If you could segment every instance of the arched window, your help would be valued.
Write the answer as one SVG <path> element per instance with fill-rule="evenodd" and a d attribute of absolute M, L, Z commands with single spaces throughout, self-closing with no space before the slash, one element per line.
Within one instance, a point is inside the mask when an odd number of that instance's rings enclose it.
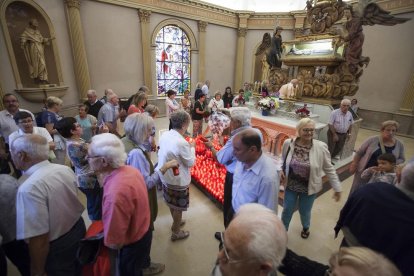
<path fill-rule="evenodd" d="M 190 50 L 191 46 L 187 35 L 180 27 L 173 25 L 167 25 L 161 28 L 156 37 L 156 62 L 157 84 L 157 92 L 159 96 L 163 96 L 170 89 L 176 90 L 178 94 L 182 94 L 186 89 L 190 89 L 190 67 L 191 63 L 190 56 Z"/>

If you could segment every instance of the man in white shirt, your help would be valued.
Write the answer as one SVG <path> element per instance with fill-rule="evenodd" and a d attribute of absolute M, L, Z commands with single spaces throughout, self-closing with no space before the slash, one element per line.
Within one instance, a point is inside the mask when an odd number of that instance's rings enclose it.
<path fill-rule="evenodd" d="M 18 169 L 24 171 L 23 177 L 18 180 L 22 183 L 18 189 L 16 200 L 16 239 L 20 240 L 25 239 L 28 243 L 30 255 L 32 275 L 80 275 L 80 266 L 76 258 L 79 241 L 84 237 L 86 231 L 84 222 L 81 216 L 84 209 L 77 196 L 77 183 L 75 174 L 69 167 L 50 163 L 48 160 L 49 145 L 43 136 L 32 134 L 18 137 L 13 141 L 10 148 L 13 161 Z"/>
<path fill-rule="evenodd" d="M 9 135 L 19 129 L 14 120 L 13 117 L 17 112 L 21 111 L 25 111 L 31 114 L 33 120 L 35 121 L 35 117 L 30 111 L 23 109 L 19 109 L 19 102 L 16 96 L 10 93 L 8 93 L 3 96 L 2 100 L 5 108 L 4 110 L 0 111 L 0 138 L 3 142 L 0 141 L 0 173 L 9 173 L 10 171 L 8 162 L 11 161 L 9 157 Z"/>
<path fill-rule="evenodd" d="M 203 85 L 201 89 L 204 95 L 206 95 L 207 100 L 210 99 L 209 90 L 210 85 L 210 81 L 208 80 L 206 80 L 204 85 Z"/>
<path fill-rule="evenodd" d="M 352 128 L 353 120 L 353 116 L 349 110 L 351 103 L 349 99 L 343 99 L 341 102 L 340 108 L 333 111 L 330 116 L 329 123 L 329 131 L 327 132 L 328 142 L 328 148 L 331 154 L 331 158 L 333 158 L 339 154 L 340 154 L 342 150 L 347 138 L 350 136 Z"/>
<path fill-rule="evenodd" d="M 97 119 L 98 121 L 98 126 L 101 127 L 103 123 L 104 124 L 108 127 L 110 133 L 112 133 L 120 137 L 120 136 L 117 130 L 117 122 L 119 118 L 119 99 L 116 93 L 111 92 L 106 95 L 107 99 L 107 102 L 103 105 L 99 111 Z"/>

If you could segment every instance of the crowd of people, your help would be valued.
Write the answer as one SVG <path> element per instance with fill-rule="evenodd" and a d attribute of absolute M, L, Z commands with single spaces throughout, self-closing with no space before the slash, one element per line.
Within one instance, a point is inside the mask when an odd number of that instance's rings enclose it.
<path fill-rule="evenodd" d="M 109 88 L 100 100 L 95 90 L 87 91 L 87 100 L 79 106 L 79 114 L 73 118 L 60 116 L 63 101 L 55 97 L 48 97 L 44 110 L 37 114 L 20 108 L 17 97 L 12 94 L 5 94 L 2 99 L 5 109 L 0 114 L 0 134 L 3 140 L 0 146 L 0 244 L 0 276 L 7 275 L 6 256 L 16 266 L 22 275 L 152 275 L 168 270 L 163 263 L 154 262 L 151 257 L 154 227 L 158 212 L 157 187 L 170 211 L 172 223 L 170 241 L 175 242 L 187 239 L 190 235 L 182 215 L 190 206 L 191 167 L 196 163 L 195 140 L 186 138 L 217 132 L 212 123 L 203 134 L 203 121 L 210 120 L 226 109 L 223 117 L 229 120 L 229 139 L 203 142 L 216 160 L 226 167 L 223 212 L 224 232 L 218 231 L 214 235 L 220 243 L 220 248 L 212 275 L 275 275 L 279 271 L 287 275 L 341 275 L 347 272 L 351 275 L 414 275 L 414 241 L 410 230 L 414 230 L 414 219 L 410 212 L 414 210 L 414 159 L 403 166 L 405 159 L 404 146 L 395 136 L 399 126 L 395 121 L 383 121 L 379 134 L 367 139 L 356 152 L 349 168 L 354 177 L 350 195 L 341 212 L 335 229 L 336 235 L 342 230 L 344 238 L 340 249 L 324 265 L 287 249 L 288 228 L 297 204 L 302 226 L 300 237 L 307 239 L 310 235 L 312 206 L 321 190 L 325 174 L 334 191 L 333 198 L 340 201 L 342 186 L 332 161 L 341 154 L 345 142 L 352 133 L 353 116 L 349 112 L 352 103 L 345 98 L 338 109 L 333 111 L 329 121 L 328 145 L 314 138 L 315 122 L 309 118 L 298 120 L 296 127 L 296 137 L 284 141 L 281 154 L 282 168 L 278 170 L 273 160 L 263 151 L 263 133 L 251 124 L 251 111 L 244 106 L 245 100 L 242 89 L 236 97 L 228 86 L 223 96 L 218 90 L 214 95 L 209 94 L 210 80 L 198 84 L 192 101 L 188 90 L 178 102 L 176 90 L 166 92 L 166 114 L 169 121 L 169 130 L 162 133 L 157 146 L 155 120 L 160 110 L 147 102 L 148 88 L 144 86 L 129 99 L 127 106 L 120 108 L 118 95 Z M 102 247 L 92 263 L 82 267 L 79 252 L 79 242 L 86 237 L 101 240 Z M 86 212 L 92 224 L 87 230 L 82 215 L 84 208 L 78 197 L 78 189 L 86 195 Z M 279 219 L 278 212 L 279 193 L 284 192 L 283 210 Z M 152 152 L 157 154 L 158 164 L 153 163 Z M 218 151 L 214 145 L 217 141 L 223 144 Z M 191 124 L 193 131 L 192 136 L 188 130 Z"/>

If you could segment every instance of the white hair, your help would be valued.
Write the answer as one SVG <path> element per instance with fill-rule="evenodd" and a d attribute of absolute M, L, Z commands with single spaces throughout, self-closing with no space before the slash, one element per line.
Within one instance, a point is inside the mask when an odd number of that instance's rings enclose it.
<path fill-rule="evenodd" d="M 114 98 L 119 96 L 115 93 L 113 92 L 112 92 L 111 92 L 107 94 L 107 101 L 111 102 L 110 101 Z"/>
<path fill-rule="evenodd" d="M 401 175 L 401 180 L 399 184 L 398 185 L 408 190 L 409 192 L 414 193 L 414 162 L 410 162 L 406 164 L 402 170 Z"/>
<path fill-rule="evenodd" d="M 344 98 L 341 102 L 341 106 L 343 104 L 351 105 L 351 100 L 345 98 L 345 100 Z"/>
<path fill-rule="evenodd" d="M 11 146 L 12 150 L 16 152 L 25 152 L 31 159 L 36 160 L 47 160 L 49 156 L 49 145 L 46 138 L 42 136 L 35 134 L 31 134 L 27 135 L 23 135 L 18 137 L 12 141 Z"/>
<path fill-rule="evenodd" d="M 260 261 L 272 263 L 272 270 L 276 272 L 286 253 L 287 245 L 287 234 L 284 225 L 276 214 L 271 210 L 262 205 L 254 203 L 250 203 L 241 206 L 234 219 L 238 227 L 244 231 L 248 232 L 250 237 L 247 246 L 248 253 L 250 257 L 259 259 Z"/>
<path fill-rule="evenodd" d="M 245 126 L 250 126 L 251 124 L 251 113 L 248 107 L 235 107 L 231 109 L 230 112 L 231 119 L 235 120 L 240 122 L 242 127 Z"/>
<path fill-rule="evenodd" d="M 95 136 L 91 139 L 90 150 L 95 156 L 100 156 L 105 158 L 112 168 L 118 168 L 124 165 L 127 157 L 124 145 L 120 139 L 116 135 L 109 133 L 104 133 Z"/>
<path fill-rule="evenodd" d="M 112 89 L 108 88 L 107 89 L 106 88 L 104 92 L 105 96 L 106 96 L 111 93 L 114 93 Z"/>
<path fill-rule="evenodd" d="M 87 95 L 91 95 L 96 96 L 96 90 L 91 89 L 87 91 Z"/>
<path fill-rule="evenodd" d="M 315 123 L 312 119 L 308 118 L 302 118 L 302 119 L 298 121 L 297 126 L 296 124 L 297 137 L 300 137 L 300 130 L 308 124 L 313 124 L 315 127 Z"/>
<path fill-rule="evenodd" d="M 152 117 L 151 117 L 146 113 L 135 113 L 128 116 L 125 121 L 124 124 L 125 135 L 131 140 L 137 144 L 140 145 L 147 141 L 149 136 L 151 133 L 154 126 L 154 122 Z"/>

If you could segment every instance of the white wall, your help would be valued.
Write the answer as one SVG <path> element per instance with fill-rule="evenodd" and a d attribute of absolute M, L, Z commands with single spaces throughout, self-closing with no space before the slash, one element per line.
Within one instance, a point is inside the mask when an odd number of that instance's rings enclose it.
<path fill-rule="evenodd" d="M 111 88 L 120 96 L 128 96 L 134 94 L 144 82 L 143 75 L 141 33 L 139 18 L 137 10 L 135 9 L 106 4 L 92 1 L 82 1 L 81 6 L 81 16 L 84 33 L 85 44 L 87 55 L 92 88 L 97 90 L 98 95 L 103 95 L 105 88 Z"/>

